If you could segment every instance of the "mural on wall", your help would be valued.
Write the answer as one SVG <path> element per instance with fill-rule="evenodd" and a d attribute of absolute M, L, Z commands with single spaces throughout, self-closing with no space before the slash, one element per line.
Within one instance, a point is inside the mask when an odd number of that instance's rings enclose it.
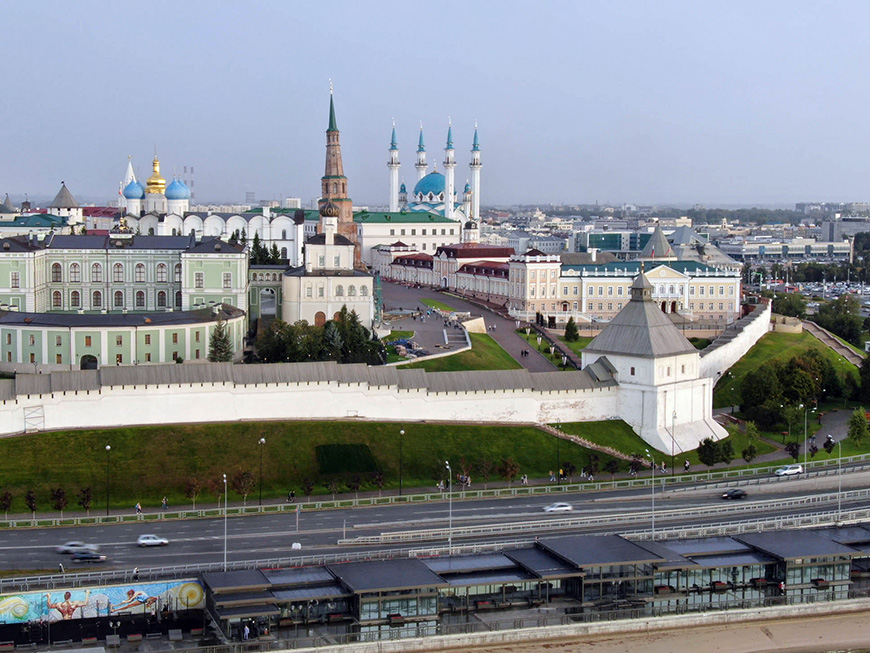
<path fill-rule="evenodd" d="M 168 610 L 172 611 L 204 608 L 204 592 L 199 580 L 178 580 L 167 582 L 154 582 L 83 589 L 74 588 L 51 591 L 27 592 L 0 596 L 0 623 L 9 624 L 37 621 L 57 621 L 127 614 L 155 614 L 159 611 Z"/>

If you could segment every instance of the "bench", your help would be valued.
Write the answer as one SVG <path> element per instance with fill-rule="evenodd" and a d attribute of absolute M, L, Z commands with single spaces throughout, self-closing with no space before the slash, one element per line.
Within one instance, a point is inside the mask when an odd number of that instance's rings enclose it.
<path fill-rule="evenodd" d="M 106 647 L 112 647 L 116 648 L 120 647 L 121 643 L 121 639 L 119 635 L 115 634 L 111 635 L 107 635 L 106 640 Z"/>
<path fill-rule="evenodd" d="M 72 645 L 72 641 L 73 640 L 70 639 L 66 640 L 55 640 L 53 643 L 54 646 L 59 647 L 68 647 Z"/>
<path fill-rule="evenodd" d="M 168 632 L 169 641 L 183 641 L 183 633 L 181 629 L 170 629 Z"/>
<path fill-rule="evenodd" d="M 13 641 L 3 641 L 5 642 L 0 642 L 0 650 L 14 650 L 15 646 L 15 642 Z"/>
<path fill-rule="evenodd" d="M 86 637 L 82 639 L 82 644 L 85 646 L 93 646 L 97 645 L 98 641 L 96 637 Z"/>
<path fill-rule="evenodd" d="M 127 637 L 127 642 L 131 643 L 134 642 L 140 642 L 143 640 L 143 636 L 140 634 L 129 634 Z"/>
<path fill-rule="evenodd" d="M 190 633 L 192 637 L 200 637 L 204 634 L 204 630 L 201 626 L 196 628 L 191 628 Z"/>
<path fill-rule="evenodd" d="M 38 645 L 34 642 L 29 642 L 31 643 L 20 644 L 16 645 L 16 649 L 36 649 Z"/>

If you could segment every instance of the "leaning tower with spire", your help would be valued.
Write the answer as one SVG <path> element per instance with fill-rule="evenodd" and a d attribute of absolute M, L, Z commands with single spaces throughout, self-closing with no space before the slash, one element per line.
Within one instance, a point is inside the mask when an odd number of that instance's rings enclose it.
<path fill-rule="evenodd" d="M 321 210 L 330 202 L 338 209 L 338 233 L 352 241 L 355 245 L 354 253 L 355 267 L 361 267 L 361 256 L 355 223 L 353 221 L 352 202 L 347 193 L 347 179 L 344 175 L 340 143 L 340 133 L 337 127 L 332 87 L 330 83 L 330 100 L 328 128 L 326 132 L 326 149 L 325 172 L 322 178 L 322 196 L 318 203 Z"/>

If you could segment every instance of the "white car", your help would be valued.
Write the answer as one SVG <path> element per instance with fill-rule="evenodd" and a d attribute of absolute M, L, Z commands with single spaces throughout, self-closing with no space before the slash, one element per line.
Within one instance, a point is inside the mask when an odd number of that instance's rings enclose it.
<path fill-rule="evenodd" d="M 152 534 L 143 534 L 138 537 L 137 541 L 137 545 L 141 547 L 152 546 L 163 546 L 168 545 L 169 541 L 165 538 Z"/>
<path fill-rule="evenodd" d="M 551 504 L 543 508 L 544 512 L 566 512 L 573 511 L 573 506 L 568 503 L 564 503 L 560 502 Z"/>
<path fill-rule="evenodd" d="M 99 546 L 79 541 L 69 541 L 55 548 L 57 552 L 63 554 L 73 554 L 87 552 L 94 552 L 99 550 Z"/>
<path fill-rule="evenodd" d="M 804 471 L 802 464 L 792 464 L 779 468 L 774 472 L 776 476 L 787 476 L 800 474 Z"/>

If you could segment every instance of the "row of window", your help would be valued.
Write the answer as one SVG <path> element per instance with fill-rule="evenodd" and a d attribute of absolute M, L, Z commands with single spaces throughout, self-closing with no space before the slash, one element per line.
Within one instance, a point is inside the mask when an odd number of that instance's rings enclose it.
<path fill-rule="evenodd" d="M 346 294 L 343 285 L 336 285 L 334 292 L 335 296 L 342 297 Z M 353 285 L 349 285 L 347 295 L 351 297 L 357 296 L 357 287 Z M 313 295 L 313 289 L 310 284 L 305 287 L 305 296 L 310 299 Z M 359 287 L 359 296 L 368 296 L 368 287 L 364 285 Z M 321 298 L 325 297 L 325 289 L 322 285 L 317 287 L 317 296 Z"/>
<path fill-rule="evenodd" d="M 68 274 L 69 281 L 74 283 L 82 281 L 82 269 L 80 263 L 70 263 Z M 103 264 L 94 262 L 91 266 L 90 282 L 103 282 Z M 56 262 L 51 265 L 51 280 L 54 284 L 63 282 L 63 267 L 60 263 Z M 124 282 L 124 263 L 115 263 L 112 267 L 112 282 Z M 160 262 L 156 267 L 155 281 L 160 282 L 168 282 L 168 266 Z M 142 263 L 137 263 L 134 267 L 134 282 L 146 282 L 146 266 Z M 174 282 L 181 282 L 182 269 L 181 262 L 174 265 Z M 12 273 L 14 277 L 13 281 L 21 282 L 17 277 L 18 273 Z M 12 287 L 18 288 L 17 282 Z"/>
<path fill-rule="evenodd" d="M 86 335 L 84 338 L 84 347 L 92 347 L 92 336 Z M 55 346 L 63 346 L 63 335 L 55 335 Z M 176 331 L 171 334 L 171 342 L 178 345 L 179 339 L 179 335 Z M 116 346 L 123 346 L 124 340 L 124 335 L 116 335 Z M 29 346 L 36 346 L 36 336 L 33 334 L 29 334 Z M 151 334 L 144 334 L 144 345 L 150 345 L 152 338 Z M 12 333 L 6 333 L 6 345 L 13 345 Z M 201 336 L 201 331 L 194 331 L 194 342 L 199 343 Z"/>
<path fill-rule="evenodd" d="M 82 308 L 82 295 L 79 290 L 74 290 L 69 293 L 69 308 L 74 309 Z M 125 308 L 125 293 L 119 289 L 112 294 L 112 305 L 116 308 Z M 96 290 L 91 293 L 91 309 L 103 308 L 103 291 Z M 52 291 L 52 299 L 51 304 L 53 309 L 64 309 L 62 291 Z M 140 290 L 135 293 L 134 299 L 136 308 L 146 308 L 146 293 Z M 156 293 L 156 306 L 160 308 L 167 308 L 167 292 L 161 290 Z M 182 302 L 182 292 L 178 290 L 175 294 L 175 307 L 180 309 Z"/>
<path fill-rule="evenodd" d="M 445 228 L 441 228 L 441 232 L 440 235 L 454 235 L 454 228 L 449 228 L 449 230 Z M 421 236 L 427 236 L 427 228 L 421 228 Z M 431 231 L 431 235 L 435 236 L 438 235 L 438 230 L 434 227 Z M 406 229 L 401 227 L 399 235 L 406 236 Z M 389 232 L 391 236 L 396 236 L 396 229 L 391 228 Z M 416 235 L 416 228 L 410 228 L 410 235 L 415 236 Z"/>
<path fill-rule="evenodd" d="M 115 362 L 119 365 L 124 363 L 124 359 L 123 354 L 119 353 L 115 355 Z M 144 355 L 144 362 L 148 363 L 152 362 L 152 356 L 150 352 L 146 352 Z M 36 355 L 33 351 L 29 355 L 29 362 L 33 364 L 37 363 Z M 58 353 L 56 356 L 56 364 L 65 364 L 63 360 L 63 354 Z M 10 363 L 13 362 L 13 356 L 11 351 L 7 351 L 6 356 L 6 362 Z M 201 359 L 201 349 L 195 349 L 194 354 L 194 359 Z M 179 357 L 179 352 L 173 350 L 172 355 L 172 359 L 176 361 Z"/>

